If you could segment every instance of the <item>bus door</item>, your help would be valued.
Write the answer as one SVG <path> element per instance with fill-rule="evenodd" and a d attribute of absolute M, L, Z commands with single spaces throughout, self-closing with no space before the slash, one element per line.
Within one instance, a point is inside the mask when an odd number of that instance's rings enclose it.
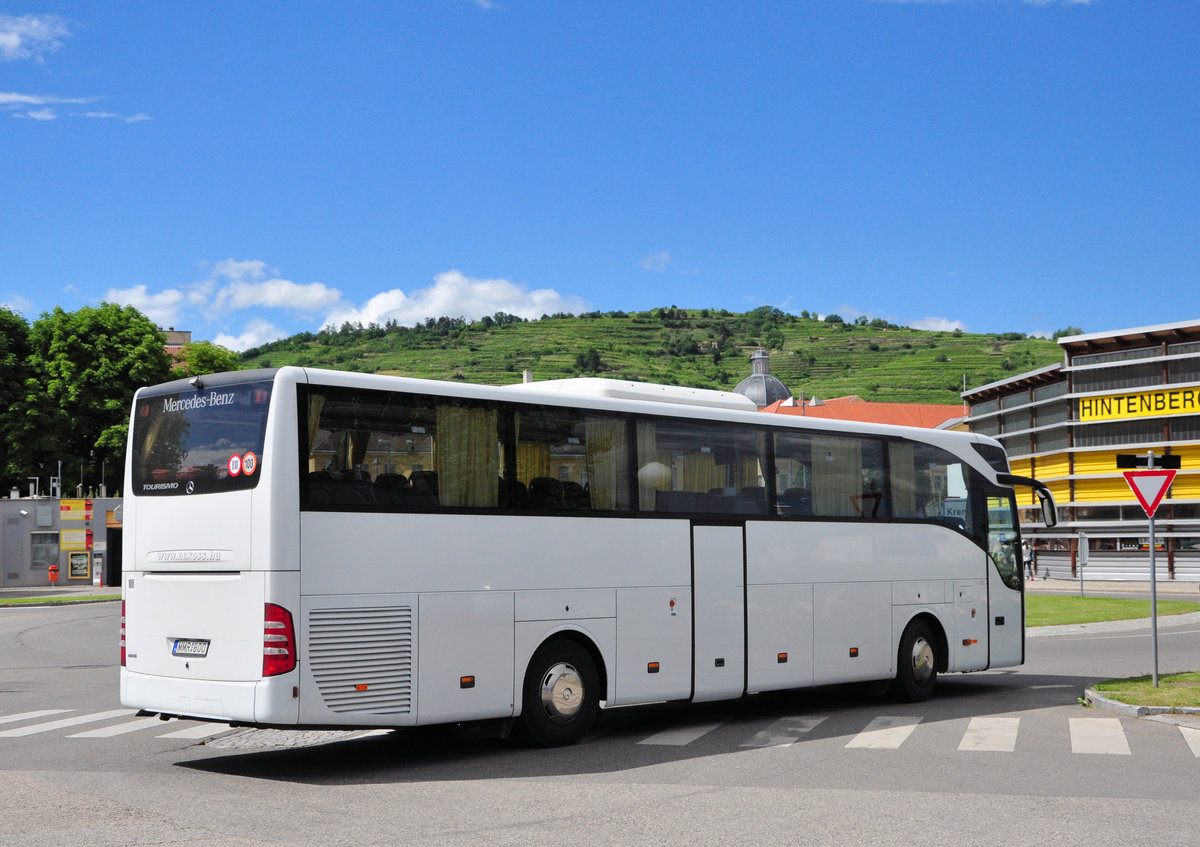
<path fill-rule="evenodd" d="M 1000 667 L 1021 664 L 1024 658 L 1024 612 L 1023 577 L 1015 500 L 1011 489 L 988 489 L 987 494 L 987 508 L 989 632 L 989 667 Z"/>
<path fill-rule="evenodd" d="M 745 613 L 745 530 L 743 525 L 692 524 L 693 615 L 693 700 L 698 702 L 741 697 L 745 689 L 746 618 Z"/>

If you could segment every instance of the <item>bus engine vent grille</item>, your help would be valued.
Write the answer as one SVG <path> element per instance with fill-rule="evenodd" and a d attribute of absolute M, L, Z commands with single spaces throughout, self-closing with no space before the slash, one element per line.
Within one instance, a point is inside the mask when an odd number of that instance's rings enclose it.
<path fill-rule="evenodd" d="M 409 714 L 412 706 L 413 664 L 413 623 L 411 607 L 319 609 L 311 611 L 308 654 L 312 673 L 326 706 L 336 713 Z"/>

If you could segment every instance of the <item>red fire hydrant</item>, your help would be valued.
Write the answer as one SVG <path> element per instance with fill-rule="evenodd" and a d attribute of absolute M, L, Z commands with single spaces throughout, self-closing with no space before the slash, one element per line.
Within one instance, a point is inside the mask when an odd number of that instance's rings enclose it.
<path fill-rule="evenodd" d="M 57 584 L 59 577 L 59 565 L 50 565 L 48 568 L 49 581 L 52 585 Z"/>

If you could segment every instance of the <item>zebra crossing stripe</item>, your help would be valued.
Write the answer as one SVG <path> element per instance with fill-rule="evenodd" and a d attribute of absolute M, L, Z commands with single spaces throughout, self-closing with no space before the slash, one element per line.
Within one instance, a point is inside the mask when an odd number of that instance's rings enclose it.
<path fill-rule="evenodd" d="M 787 746 L 793 743 L 824 721 L 827 716 L 820 717 L 791 717 L 781 719 L 774 724 L 771 729 L 760 732 L 738 746 L 758 748 Z"/>
<path fill-rule="evenodd" d="M 160 720 L 155 716 L 113 725 L 69 735 L 68 738 L 108 738 L 145 729 L 153 725 L 161 724 Z"/>
<path fill-rule="evenodd" d="M 65 713 L 71 711 L 70 709 L 45 709 L 0 717 L 0 724 L 13 723 L 52 715 Z"/>
<path fill-rule="evenodd" d="M 1195 757 L 1200 757 L 1200 729 L 1190 727 L 1178 726 L 1187 744 Z"/>
<path fill-rule="evenodd" d="M 866 728 L 853 738 L 845 747 L 849 748 L 896 749 L 903 744 L 916 728 L 923 718 L 914 716 L 880 716 L 871 721 Z"/>
<path fill-rule="evenodd" d="M 723 724 L 715 723 L 699 724 L 665 730 L 640 741 L 639 744 L 644 745 L 673 746 L 684 746 L 716 729 Z"/>
<path fill-rule="evenodd" d="M 1014 752 L 1020 719 L 1015 717 L 974 717 L 970 721 L 967 729 L 957 748 L 961 751 L 981 751 Z"/>
<path fill-rule="evenodd" d="M 1119 719 L 1113 718 L 1069 718 L 1072 753 L 1090 754 L 1131 755 L 1130 749 Z"/>
<path fill-rule="evenodd" d="M 190 739 L 195 740 L 202 739 L 217 735 L 227 731 L 231 728 L 227 723 L 202 723 L 202 724 L 170 732 L 157 736 L 158 738 L 179 739 Z"/>
<path fill-rule="evenodd" d="M 87 723 L 92 723 L 133 714 L 133 709 L 118 709 L 103 712 L 72 717 L 30 726 L 0 731 L 0 738 L 7 737 L 23 737 Z"/>

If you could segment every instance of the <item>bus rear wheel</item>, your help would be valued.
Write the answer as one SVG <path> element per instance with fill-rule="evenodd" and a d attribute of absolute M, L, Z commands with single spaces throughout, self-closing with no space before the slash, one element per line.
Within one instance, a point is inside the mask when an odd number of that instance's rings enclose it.
<path fill-rule="evenodd" d="M 936 686 L 939 658 L 937 654 L 937 641 L 931 626 L 926 620 L 918 619 L 909 623 L 900 640 L 897 659 L 897 673 L 891 688 L 893 696 L 908 703 L 929 699 Z"/>
<path fill-rule="evenodd" d="M 565 639 L 555 639 L 545 643 L 535 652 L 525 676 L 521 720 L 525 735 L 533 742 L 542 746 L 561 746 L 577 743 L 589 729 L 599 709 L 599 681 L 595 664 L 587 650 L 575 642 Z"/>

